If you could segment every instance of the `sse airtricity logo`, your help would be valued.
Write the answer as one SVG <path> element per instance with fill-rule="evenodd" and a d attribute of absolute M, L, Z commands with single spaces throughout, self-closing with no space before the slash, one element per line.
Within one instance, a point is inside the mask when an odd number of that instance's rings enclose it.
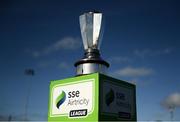
<path fill-rule="evenodd" d="M 51 86 L 51 94 L 50 99 L 51 97 L 50 104 L 50 117 L 56 117 L 65 116 L 69 118 L 73 118 L 86 117 L 90 114 L 92 114 L 94 110 L 94 104 L 95 100 L 94 99 L 95 93 L 95 89 L 94 87 L 95 83 L 95 79 L 89 79 L 87 80 L 83 80 L 60 84 L 58 81 L 57 84 L 53 84 L 53 86 Z"/>
<path fill-rule="evenodd" d="M 111 89 L 110 90 L 106 95 L 105 97 L 106 105 L 109 106 L 110 106 L 110 104 L 114 101 L 115 97 L 114 91 Z"/>
<path fill-rule="evenodd" d="M 66 98 L 66 94 L 63 90 L 62 93 L 57 97 L 56 102 L 56 106 L 59 110 L 59 108 L 64 102 Z"/>

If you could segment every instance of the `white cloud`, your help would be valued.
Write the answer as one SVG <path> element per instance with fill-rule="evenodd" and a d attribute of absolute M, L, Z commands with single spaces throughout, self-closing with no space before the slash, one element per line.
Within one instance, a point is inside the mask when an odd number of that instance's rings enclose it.
<path fill-rule="evenodd" d="M 32 51 L 33 58 L 34 57 L 39 57 L 40 56 L 40 52 L 38 51 Z"/>
<path fill-rule="evenodd" d="M 164 100 L 162 103 L 163 106 L 168 109 L 173 109 L 177 107 L 180 107 L 180 93 L 174 93 L 170 95 L 165 99 Z"/>
<path fill-rule="evenodd" d="M 125 67 L 125 68 L 115 71 L 115 75 L 116 74 L 120 76 L 131 77 L 139 77 L 151 75 L 153 72 L 153 70 L 148 68 L 141 67 L 139 68 L 129 67 Z"/>
<path fill-rule="evenodd" d="M 168 54 L 172 52 L 172 49 L 171 48 L 167 48 L 163 50 L 163 53 Z"/>
<path fill-rule="evenodd" d="M 56 51 L 63 49 L 72 50 L 77 49 L 81 46 L 81 42 L 80 42 L 79 38 L 67 37 L 64 38 L 59 40 L 53 44 L 49 46 L 46 48 L 45 48 L 44 52 L 49 53 L 51 52 Z"/>
<path fill-rule="evenodd" d="M 51 60 L 45 60 L 41 61 L 36 65 L 40 68 L 44 68 L 53 67 L 57 64 L 57 61 L 54 59 L 49 59 Z"/>
<path fill-rule="evenodd" d="M 169 54 L 172 52 L 172 48 L 167 48 L 163 49 L 156 50 L 150 49 L 144 49 L 140 50 L 138 49 L 134 50 L 134 54 L 137 56 L 142 57 L 142 58 L 146 56 L 155 56 Z"/>
<path fill-rule="evenodd" d="M 135 51 L 134 49 L 134 54 L 140 57 L 143 57 L 152 53 L 151 50 L 147 49 L 141 50 L 136 49 Z"/>
<path fill-rule="evenodd" d="M 49 60 L 42 61 L 37 64 L 38 68 L 51 68 L 49 67 L 60 68 L 62 70 L 66 70 L 71 68 L 74 66 L 72 64 L 72 67 L 66 62 L 64 61 L 60 62 L 57 60 L 51 60 L 53 59 Z"/>
<path fill-rule="evenodd" d="M 32 57 L 37 57 L 45 55 L 61 50 L 73 50 L 77 49 L 81 47 L 81 42 L 79 38 L 69 37 L 65 37 L 51 44 L 43 49 L 34 51 L 31 51 L 31 54 L 34 56 Z"/>
<path fill-rule="evenodd" d="M 64 70 L 70 69 L 70 68 L 69 64 L 65 62 L 60 62 L 62 63 L 59 63 L 58 67 L 61 69 L 66 69 Z"/>
<path fill-rule="evenodd" d="M 116 56 L 109 58 L 109 61 L 112 62 L 117 63 L 130 62 L 130 59 L 127 57 Z"/>

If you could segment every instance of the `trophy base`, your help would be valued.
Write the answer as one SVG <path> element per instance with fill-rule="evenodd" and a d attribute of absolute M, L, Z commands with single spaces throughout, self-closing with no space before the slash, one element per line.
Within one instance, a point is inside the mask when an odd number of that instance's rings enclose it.
<path fill-rule="evenodd" d="M 77 69 L 76 70 L 76 74 L 78 75 L 82 75 L 94 73 L 98 72 L 104 74 L 108 73 L 107 72 L 108 66 L 109 68 L 109 63 L 108 63 L 101 58 L 100 55 L 99 50 L 95 49 L 91 49 L 91 48 L 87 50 L 86 51 L 84 55 L 84 58 L 76 62 L 74 65 Z"/>
<path fill-rule="evenodd" d="M 92 63 L 84 63 L 79 65 L 78 64 L 76 71 L 76 75 L 79 75 L 77 76 L 82 75 L 89 74 L 93 73 L 98 72 L 102 74 L 106 74 L 107 72 L 107 67 L 106 66 L 102 64 Z"/>
<path fill-rule="evenodd" d="M 69 121 L 84 122 L 89 121 L 93 122 L 108 121 L 112 122 L 113 121 L 136 121 L 136 90 L 135 92 L 136 86 L 127 82 L 110 77 L 109 76 L 97 73 L 93 73 L 95 74 L 84 75 L 65 79 L 61 80 L 57 80 L 51 81 L 50 86 L 49 102 L 49 106 L 48 121 L 62 121 L 60 122 Z"/>

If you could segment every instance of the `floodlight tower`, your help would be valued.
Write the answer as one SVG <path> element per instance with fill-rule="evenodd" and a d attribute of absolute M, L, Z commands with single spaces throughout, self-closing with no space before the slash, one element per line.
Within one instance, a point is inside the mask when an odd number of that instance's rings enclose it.
<path fill-rule="evenodd" d="M 85 53 L 84 54 L 84 58 L 78 61 L 74 64 L 76 68 L 76 74 L 79 75 L 89 74 L 97 72 L 104 74 L 106 74 L 107 68 L 109 67 L 109 63 L 103 60 L 100 55 L 100 46 L 102 39 L 103 31 L 103 27 L 101 27 L 103 23 L 103 20 L 102 13 L 96 12 L 89 12 L 80 16 L 79 18 L 81 33 L 82 36 Z"/>

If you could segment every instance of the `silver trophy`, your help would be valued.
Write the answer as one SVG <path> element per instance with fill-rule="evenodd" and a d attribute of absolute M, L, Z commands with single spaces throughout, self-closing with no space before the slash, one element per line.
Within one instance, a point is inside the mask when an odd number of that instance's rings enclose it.
<path fill-rule="evenodd" d="M 103 30 L 101 27 L 101 26 L 103 22 L 102 19 L 103 21 L 102 13 L 96 12 L 91 12 L 83 14 L 79 18 L 80 22 L 81 36 L 82 34 L 83 43 L 85 51 L 84 58 L 80 60 L 75 63 L 76 70 L 76 74 L 79 75 L 88 74 L 97 72 L 105 74 L 106 72 L 106 70 L 109 66 L 109 64 L 100 57 L 100 45 L 102 36 L 102 32 Z"/>

